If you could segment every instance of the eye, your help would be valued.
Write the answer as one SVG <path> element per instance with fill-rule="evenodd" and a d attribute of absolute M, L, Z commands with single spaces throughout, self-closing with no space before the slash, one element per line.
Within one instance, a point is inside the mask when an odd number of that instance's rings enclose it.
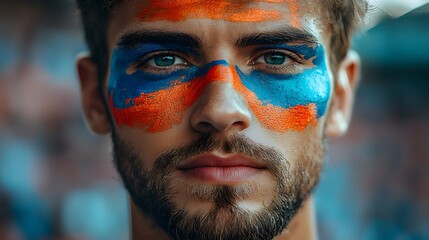
<path fill-rule="evenodd" d="M 257 59 L 253 62 L 258 63 L 273 65 L 279 65 L 288 64 L 292 62 L 291 58 L 288 57 L 285 53 L 277 52 L 268 52 L 270 53 L 266 53 L 257 58 Z"/>
<path fill-rule="evenodd" d="M 299 55 L 295 53 L 290 51 L 273 49 L 273 50 L 264 51 L 258 54 L 256 58 L 255 57 L 253 61 L 249 62 L 252 67 L 252 71 L 258 71 L 270 74 L 283 75 L 291 75 L 301 73 L 303 69 L 308 63 L 301 59 Z"/>
<path fill-rule="evenodd" d="M 187 62 L 183 59 L 173 54 L 161 54 L 151 57 L 147 62 L 147 64 L 154 67 L 169 67 L 177 65 L 187 65 Z"/>
<path fill-rule="evenodd" d="M 193 65 L 190 62 L 184 59 L 188 59 L 185 54 L 181 53 L 171 52 L 158 52 L 149 55 L 145 57 L 141 60 L 130 66 L 127 71 L 131 73 L 137 71 L 141 71 L 146 73 L 155 74 L 168 74 L 179 70 L 183 70 L 187 69 Z"/>

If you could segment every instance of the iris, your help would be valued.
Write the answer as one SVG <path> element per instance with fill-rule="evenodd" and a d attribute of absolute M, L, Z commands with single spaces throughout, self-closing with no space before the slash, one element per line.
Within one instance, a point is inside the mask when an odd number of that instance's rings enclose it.
<path fill-rule="evenodd" d="M 173 55 L 156 55 L 158 56 L 154 56 L 154 63 L 158 66 L 162 67 L 174 65 L 176 61 L 176 57 Z"/>
<path fill-rule="evenodd" d="M 278 65 L 280 65 L 284 63 L 286 59 L 286 58 L 285 54 L 279 53 L 268 53 L 264 55 L 264 59 L 267 64 Z"/>

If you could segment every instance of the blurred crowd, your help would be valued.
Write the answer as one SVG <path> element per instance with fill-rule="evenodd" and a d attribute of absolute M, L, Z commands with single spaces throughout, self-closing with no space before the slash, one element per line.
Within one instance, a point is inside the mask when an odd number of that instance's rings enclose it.
<path fill-rule="evenodd" d="M 125 239 L 128 233 L 127 198 L 111 163 L 107 139 L 92 135 L 86 127 L 81 115 L 78 88 L 74 65 L 76 54 L 85 50 L 85 48 L 72 1 L 9 1 L 0 3 L 0 169 L 0 239 Z"/>
<path fill-rule="evenodd" d="M 127 239 L 129 224 L 126 194 L 111 162 L 109 138 L 92 135 L 85 125 L 80 109 L 79 90 L 74 64 L 76 54 L 86 49 L 74 5 L 72 0 L 17 0 L 0 2 L 0 239 Z M 361 53 L 364 63 L 361 87 L 357 94 L 356 109 L 349 134 L 343 138 L 330 144 L 327 162 L 316 196 L 319 233 L 322 240 L 349 239 L 429 239 L 429 93 L 429 45 L 420 43 L 429 39 L 429 10 L 424 9 L 398 19 L 386 19 L 380 24 L 355 40 L 355 48 Z"/>
<path fill-rule="evenodd" d="M 353 119 L 347 136 L 332 143 L 329 151 L 328 164 L 317 193 L 319 225 L 319 230 L 326 239 L 366 239 L 371 240 L 386 239 L 429 240 L 429 82 L 429 27 L 429 3 L 403 16 L 393 19 L 387 15 L 375 26 L 354 40 L 354 49 L 358 51 L 362 59 L 362 80 L 357 94 Z"/>

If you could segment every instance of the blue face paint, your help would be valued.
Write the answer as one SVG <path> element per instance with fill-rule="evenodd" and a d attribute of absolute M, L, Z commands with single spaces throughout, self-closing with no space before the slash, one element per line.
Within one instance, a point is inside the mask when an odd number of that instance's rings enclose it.
<path fill-rule="evenodd" d="M 314 57 L 319 54 L 318 51 L 321 51 L 317 48 L 322 48 L 321 50 L 323 55 L 323 49 L 320 45 L 315 48 L 305 45 L 299 45 L 279 44 L 275 44 L 273 45 L 261 46 L 256 48 L 255 50 L 259 51 L 260 50 L 274 49 L 279 50 L 286 50 L 302 55 L 305 60 L 309 60 L 310 58 Z"/>
<path fill-rule="evenodd" d="M 236 72 L 237 78 L 233 81 L 238 81 L 245 88 L 253 92 L 262 106 L 269 104 L 284 109 L 290 109 L 297 106 L 307 106 L 315 103 L 317 110 L 317 118 L 325 114 L 330 92 L 330 80 L 322 46 L 313 47 L 281 44 L 257 49 L 285 49 L 300 55 L 307 61 L 312 61 L 313 66 L 307 67 L 303 72 L 294 74 L 273 74 L 258 69 L 244 75 L 237 66 L 231 70 Z M 114 50 L 112 58 L 110 78 L 108 84 L 109 96 L 111 100 L 112 107 L 116 109 L 126 109 L 136 106 L 134 101 L 143 95 L 155 93 L 174 88 L 179 84 L 184 84 L 193 81 L 202 81 L 209 72 L 215 68 L 225 71 L 231 71 L 228 63 L 224 60 L 214 61 L 202 67 L 192 66 L 165 74 L 152 74 L 137 69 L 131 73 L 127 73 L 127 69 L 140 62 L 144 57 L 153 52 L 164 51 L 192 52 L 195 50 L 173 45 L 146 44 L 137 48 L 118 48 Z M 132 125 L 133 120 L 123 114 L 123 118 L 127 118 L 124 124 Z M 242 92 L 248 90 L 240 89 L 239 93 L 243 94 L 248 101 L 254 101 L 247 98 L 249 94 Z M 210 81 L 222 80 L 227 79 L 208 79 L 207 85 Z M 174 125 L 180 121 L 176 119 Z M 218 76 L 231 76 L 227 74 Z M 122 117 L 118 115 L 117 120 Z M 169 110 L 164 108 L 164 112 Z M 218 68 L 222 66 L 227 68 Z"/>
<path fill-rule="evenodd" d="M 309 69 L 305 69 L 302 73 L 292 74 L 276 74 L 268 73 L 258 70 L 254 70 L 249 74 L 245 74 L 237 68 L 239 75 L 244 86 L 256 94 L 259 100 L 264 104 L 270 104 L 284 108 L 290 108 L 298 105 L 303 106 L 313 103 L 317 105 L 317 117 L 321 117 L 325 113 L 330 95 L 330 79 L 324 53 L 323 47 L 319 45 L 314 48 L 306 46 L 298 46 L 282 44 L 283 45 L 272 45 L 265 47 L 257 48 L 260 49 L 282 49 L 292 51 L 301 55 L 307 60 L 313 58 L 312 62 L 314 66 Z"/>
<path fill-rule="evenodd" d="M 127 73 L 127 69 L 133 64 L 138 63 L 144 56 L 153 52 L 162 51 L 168 51 L 189 52 L 194 53 L 193 49 L 175 45 L 148 44 L 140 47 L 131 49 L 125 48 L 117 48 L 113 51 L 112 58 L 110 76 L 108 83 L 109 96 L 112 96 L 114 107 L 119 108 L 125 108 L 133 106 L 133 102 L 129 100 L 144 94 L 156 92 L 160 90 L 172 87 L 174 84 L 188 82 L 197 77 L 205 75 L 213 66 L 221 64 L 228 64 L 224 61 L 216 61 L 208 64 L 201 68 L 195 66 L 191 66 L 185 70 L 179 70 L 166 74 L 153 74 L 138 70 L 131 74 Z"/>

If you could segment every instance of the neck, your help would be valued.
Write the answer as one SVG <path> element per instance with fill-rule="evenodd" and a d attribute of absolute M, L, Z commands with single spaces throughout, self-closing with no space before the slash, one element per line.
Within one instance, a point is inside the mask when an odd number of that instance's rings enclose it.
<path fill-rule="evenodd" d="M 312 198 L 310 198 L 304 202 L 302 207 L 294 217 L 286 229 L 279 235 L 274 240 L 313 240 L 317 239 L 313 202 Z M 148 219 L 142 215 L 134 204 L 130 200 L 131 204 L 131 236 L 133 240 L 142 239 L 150 239 L 169 240 L 168 235 L 156 226 Z"/>

